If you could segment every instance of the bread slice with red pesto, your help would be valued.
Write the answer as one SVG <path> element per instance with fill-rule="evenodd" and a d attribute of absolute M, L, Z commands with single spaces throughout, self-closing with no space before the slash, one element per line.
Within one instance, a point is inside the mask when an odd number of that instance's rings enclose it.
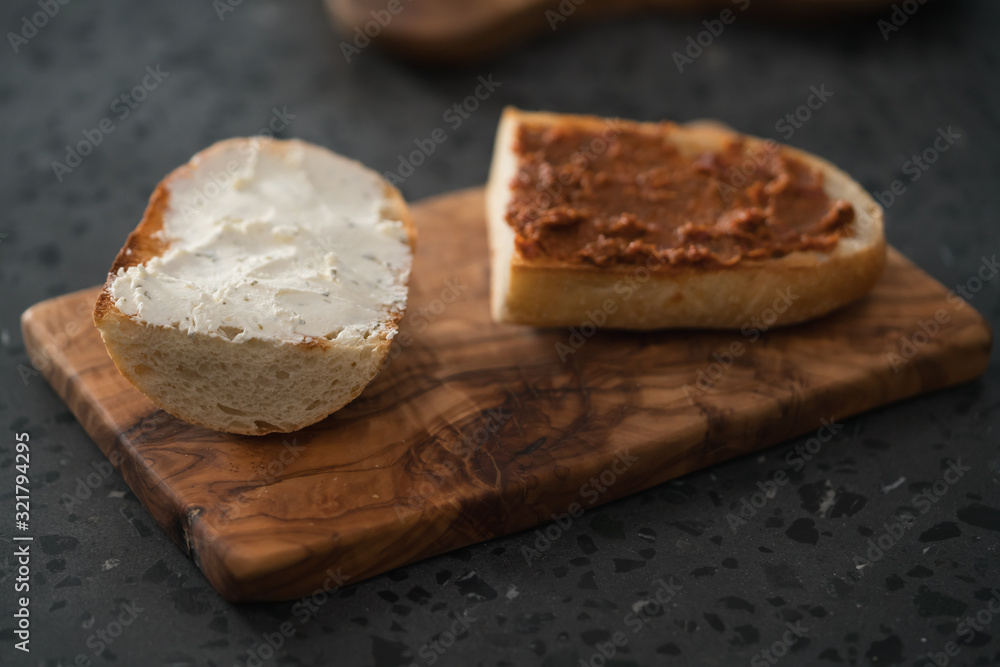
<path fill-rule="evenodd" d="M 740 134 L 714 122 L 697 122 L 682 126 L 669 123 L 642 123 L 597 117 L 525 112 L 508 107 L 499 124 L 487 192 L 486 214 L 488 223 L 491 264 L 491 312 L 497 322 L 538 326 L 574 326 L 588 323 L 620 329 L 697 328 L 740 329 L 766 313 L 768 326 L 791 324 L 818 317 L 861 298 L 874 287 L 885 265 L 883 210 L 860 185 L 831 163 L 800 150 Z M 829 202 L 848 202 L 854 217 L 843 225 L 834 245 L 820 249 L 798 249 L 776 256 L 742 256 L 736 261 L 686 261 L 684 255 L 704 256 L 706 248 L 690 247 L 673 252 L 682 260 L 675 262 L 662 258 L 646 262 L 592 261 L 587 256 L 559 257 L 533 247 L 527 257 L 510 216 L 516 178 L 528 183 L 520 187 L 541 189 L 523 169 L 516 147 L 521 127 L 544 131 L 570 128 L 595 138 L 595 147 L 607 152 L 621 133 L 637 133 L 641 141 L 672 143 L 680 154 L 693 163 L 723 151 L 736 140 L 749 155 L 777 155 L 799 161 L 817 173 Z M 575 184 L 567 178 L 568 186 L 553 188 L 551 202 L 573 203 Z M 585 170 L 590 165 L 588 151 L 583 149 L 581 161 Z M 539 205 L 532 215 L 545 216 L 546 206 Z M 720 197 L 725 196 L 727 176 L 719 188 Z M 622 215 L 630 211 L 626 196 Z M 749 171 L 762 166 L 751 160 Z M 832 236 L 819 238 L 830 246 Z"/>
<path fill-rule="evenodd" d="M 319 421 L 357 397 L 380 369 L 405 308 L 415 232 L 403 197 L 380 176 L 356 162 L 304 141 L 239 138 L 216 143 L 167 176 L 155 189 L 143 218 L 116 257 L 94 311 L 94 321 L 119 372 L 156 405 L 185 421 L 219 431 L 252 435 L 294 431 Z"/>

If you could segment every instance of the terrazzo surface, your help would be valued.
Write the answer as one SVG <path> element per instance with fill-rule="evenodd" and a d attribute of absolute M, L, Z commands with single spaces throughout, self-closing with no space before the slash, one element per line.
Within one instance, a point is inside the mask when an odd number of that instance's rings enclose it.
<path fill-rule="evenodd" d="M 198 150 L 221 138 L 277 127 L 281 137 L 304 137 L 398 176 L 409 201 L 485 182 L 498 114 L 504 105 L 649 119 L 718 118 L 745 132 L 783 140 L 825 156 L 851 173 L 871 192 L 885 193 L 889 241 L 945 285 L 968 288 L 971 302 L 996 328 L 1000 323 L 1000 282 L 988 268 L 998 253 L 1000 150 L 1000 5 L 988 0 L 927 3 L 885 38 L 878 22 L 890 12 L 802 30 L 739 17 L 679 71 L 673 55 L 705 29 L 700 18 L 649 16 L 589 23 L 574 20 L 495 59 L 460 68 L 438 69 L 406 64 L 368 47 L 346 62 L 319 3 L 246 0 L 222 13 L 208 1 L 59 4 L 58 13 L 23 44 L 5 36 L 0 69 L 0 496 L 4 510 L 0 564 L 0 665 L 240 665 L 547 665 L 977 665 L 1000 664 L 1000 371 L 995 359 L 981 380 L 841 421 L 835 436 L 807 458 L 807 436 L 590 510 L 566 527 L 543 527 L 453 552 L 297 603 L 232 605 L 219 598 L 189 559 L 163 534 L 45 381 L 30 371 L 18 324 L 21 311 L 40 300 L 99 283 L 158 180 Z M 15 436 L 31 438 L 31 653 L 15 648 L 17 562 L 14 521 Z M 19 0 L 0 6 L 3 33 L 19 33 L 40 5 Z M 447 138 L 410 173 L 400 165 L 438 127 Z M 96 144 L 77 164 L 66 151 L 83 140 Z M 944 134 L 953 137 L 947 149 L 915 163 Z M 475 99 L 482 76 L 494 90 Z M 787 474 L 788 484 L 769 486 L 778 470 Z"/>

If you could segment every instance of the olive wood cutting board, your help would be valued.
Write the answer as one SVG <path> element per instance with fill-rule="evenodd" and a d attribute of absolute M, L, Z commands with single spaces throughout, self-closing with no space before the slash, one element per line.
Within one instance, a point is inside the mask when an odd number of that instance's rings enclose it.
<path fill-rule="evenodd" d="M 698 16 L 714 22 L 714 26 L 697 26 L 697 31 L 707 27 L 716 30 L 744 14 L 788 21 L 820 22 L 835 16 L 888 10 L 894 0 L 418 0 L 325 0 L 326 7 L 339 33 L 338 49 L 350 62 L 372 42 L 407 59 L 468 66 L 469 61 L 486 57 L 531 35 L 550 33 L 569 23 L 652 10 L 666 10 L 678 15 Z M 681 43 L 677 50 L 683 50 L 687 43 Z"/>
<path fill-rule="evenodd" d="M 24 313 L 23 327 L 29 355 L 166 533 L 195 560 L 213 586 L 231 601 L 295 599 L 336 581 L 351 583 L 430 556 L 547 522 L 556 514 L 575 512 L 819 428 L 822 419 L 838 419 L 898 400 L 973 379 L 987 367 L 992 334 L 980 315 L 892 249 L 882 281 L 866 299 L 812 323 L 760 333 L 687 331 L 641 333 L 504 326 L 491 321 L 488 306 L 488 262 L 481 188 L 434 198 L 412 207 L 419 235 L 408 310 L 388 365 L 358 399 L 328 419 L 294 434 L 251 437 L 214 432 L 179 421 L 154 406 L 118 374 L 89 318 L 99 287 L 42 302 Z"/>

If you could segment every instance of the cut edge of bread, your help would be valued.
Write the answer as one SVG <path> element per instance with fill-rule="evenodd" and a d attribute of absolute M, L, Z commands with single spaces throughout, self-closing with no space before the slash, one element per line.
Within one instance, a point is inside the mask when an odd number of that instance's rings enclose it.
<path fill-rule="evenodd" d="M 491 314 L 497 322 L 537 326 L 592 326 L 640 330 L 666 328 L 758 329 L 791 324 L 818 317 L 859 299 L 873 288 L 885 267 L 884 211 L 859 184 L 836 166 L 816 156 L 778 143 L 782 151 L 823 173 L 827 195 L 850 202 L 856 210 L 852 237 L 842 237 L 830 252 L 796 251 L 771 260 L 743 260 L 732 266 L 621 266 L 600 267 L 545 259 L 525 259 L 516 249 L 515 232 L 505 217 L 513 180 L 519 164 L 513 148 L 519 124 L 546 125 L 569 123 L 581 129 L 600 132 L 617 122 L 627 129 L 668 137 L 694 157 L 707 150 L 721 150 L 730 139 L 743 138 L 751 149 L 765 145 L 766 140 L 737 133 L 715 121 L 697 121 L 684 125 L 639 122 L 541 112 L 525 112 L 509 107 L 502 112 L 485 199 L 491 262 Z"/>
<path fill-rule="evenodd" d="M 155 189 L 140 223 L 129 235 L 113 264 L 92 315 L 110 356 L 120 373 L 157 406 L 184 421 L 214 430 L 247 435 L 293 432 L 322 420 L 356 398 L 382 368 L 406 305 L 391 309 L 371 336 L 347 343 L 320 337 L 296 340 L 251 338 L 237 343 L 222 336 L 197 333 L 190 335 L 176 327 L 152 324 L 118 309 L 110 290 L 119 270 L 142 264 L 166 252 L 170 243 L 162 237 L 163 217 L 170 206 L 171 186 L 181 180 L 198 177 L 198 163 L 214 152 L 238 150 L 253 141 L 262 150 L 284 151 L 297 144 L 306 150 L 331 151 L 299 140 L 281 140 L 257 137 L 227 139 L 210 146 L 165 177 Z M 381 218 L 402 221 L 412 256 L 417 236 L 406 202 L 396 188 L 385 182 Z M 404 286 L 409 284 L 409 268 L 402 275 Z M 337 155 L 368 172 L 368 167 Z"/>

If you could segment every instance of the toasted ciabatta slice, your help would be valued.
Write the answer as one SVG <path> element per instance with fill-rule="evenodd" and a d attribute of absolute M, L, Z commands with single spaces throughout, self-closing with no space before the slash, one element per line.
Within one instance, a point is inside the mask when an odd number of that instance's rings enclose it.
<path fill-rule="evenodd" d="M 853 179 L 825 160 L 774 142 L 740 135 L 717 123 L 642 123 L 593 117 L 524 112 L 508 107 L 499 125 L 487 193 L 487 212 L 491 259 L 491 309 L 495 321 L 538 326 L 594 325 L 628 329 L 684 327 L 721 328 L 758 328 L 794 323 L 825 314 L 866 294 L 876 284 L 886 260 L 882 209 Z M 799 208 L 815 218 L 809 228 L 796 229 L 795 213 Z"/>
<path fill-rule="evenodd" d="M 119 371 L 154 403 L 180 419 L 212 429 L 250 435 L 292 431 L 317 422 L 358 396 L 380 369 L 405 308 L 415 232 L 404 199 L 381 176 L 354 161 L 302 141 L 240 137 L 216 143 L 167 176 L 155 189 L 143 218 L 117 256 L 95 308 L 94 320 Z"/>

